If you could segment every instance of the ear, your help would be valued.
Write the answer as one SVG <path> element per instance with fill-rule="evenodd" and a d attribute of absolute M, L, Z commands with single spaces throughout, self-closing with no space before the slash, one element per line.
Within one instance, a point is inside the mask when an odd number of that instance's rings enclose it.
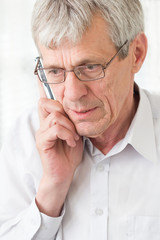
<path fill-rule="evenodd" d="M 147 41 L 147 37 L 146 36 L 143 32 L 141 33 L 133 40 L 132 44 L 133 62 L 132 69 L 133 73 L 137 73 L 140 69 L 145 59 L 147 52 L 148 45 Z"/>

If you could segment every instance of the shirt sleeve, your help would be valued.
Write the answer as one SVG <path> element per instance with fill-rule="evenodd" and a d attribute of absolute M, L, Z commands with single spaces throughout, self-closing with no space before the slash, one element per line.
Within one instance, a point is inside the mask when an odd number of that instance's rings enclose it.
<path fill-rule="evenodd" d="M 37 240 L 45 240 L 47 235 L 48 238 L 46 239 L 55 239 L 55 237 L 59 229 L 65 212 L 64 209 L 63 209 L 61 213 L 61 216 L 57 218 L 53 218 L 41 213 L 41 228 L 39 228 L 38 232 L 36 234 L 34 239 Z"/>
<path fill-rule="evenodd" d="M 9 136 L 6 140 L 2 148 L 0 155 L 0 239 L 3 240 L 19 239 L 24 240 L 54 240 L 59 229 L 64 215 L 64 209 L 62 212 L 61 216 L 57 218 L 53 218 L 40 213 L 35 202 L 35 198 L 36 194 L 42 174 L 42 168 L 39 156 L 35 146 L 35 129 L 38 125 L 37 118 L 26 114 L 23 117 L 18 119 L 9 134 Z"/>
<path fill-rule="evenodd" d="M 64 214 L 64 209 L 60 217 L 56 218 L 53 218 L 39 212 L 39 211 L 36 205 L 35 201 L 33 201 L 30 206 L 26 210 L 21 212 L 19 215 L 12 219 L 5 222 L 0 228 L 0 239 L 5 240 L 17 239 L 26 240 L 31 240 L 29 239 L 36 240 L 54 240 L 61 224 Z"/>

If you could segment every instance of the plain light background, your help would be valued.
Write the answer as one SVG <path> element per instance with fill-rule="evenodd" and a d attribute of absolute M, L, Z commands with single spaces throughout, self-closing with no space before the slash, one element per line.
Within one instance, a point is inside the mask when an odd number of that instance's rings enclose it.
<path fill-rule="evenodd" d="M 33 105 L 36 105 L 39 97 L 36 79 L 33 74 L 35 64 L 34 60 L 37 55 L 37 51 L 33 42 L 31 34 L 31 28 L 30 23 L 32 10 L 35 0 L 0 0 L 0 146 L 1 146 L 10 128 L 17 117 L 20 114 Z M 141 0 L 144 9 L 145 17 L 145 31 L 148 38 L 148 48 L 149 46 L 147 57 L 143 67 L 136 77 L 136 82 L 142 87 L 151 91 L 155 91 L 160 93 L 160 57 L 159 59 L 160 51 L 160 0 Z"/>

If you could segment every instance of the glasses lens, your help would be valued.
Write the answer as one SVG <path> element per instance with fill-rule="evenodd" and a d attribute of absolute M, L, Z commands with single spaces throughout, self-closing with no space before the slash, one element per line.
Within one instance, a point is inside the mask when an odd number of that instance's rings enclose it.
<path fill-rule="evenodd" d="M 59 83 L 64 81 L 64 70 L 62 69 L 44 69 L 40 68 L 42 69 L 38 69 L 38 74 L 40 78 L 41 81 L 43 82 L 47 82 L 52 84 L 54 83 L 56 83 L 54 84 Z"/>
<path fill-rule="evenodd" d="M 75 73 L 78 78 L 83 81 L 87 81 L 99 79 L 104 77 L 104 72 L 102 66 L 103 65 L 97 64 L 89 64 L 91 65 L 80 66 L 76 68 L 75 69 Z"/>
<path fill-rule="evenodd" d="M 80 66 L 76 67 L 74 70 L 75 75 L 81 80 L 84 81 L 89 81 L 96 80 L 100 79 L 104 77 L 104 71 L 102 65 L 98 64 L 88 64 L 90 65 Z M 42 82 L 46 82 L 50 84 L 55 84 L 63 82 L 65 77 L 64 75 L 65 71 L 64 69 L 51 69 L 39 68 L 38 70 L 37 68 L 38 75 L 40 79 Z"/>

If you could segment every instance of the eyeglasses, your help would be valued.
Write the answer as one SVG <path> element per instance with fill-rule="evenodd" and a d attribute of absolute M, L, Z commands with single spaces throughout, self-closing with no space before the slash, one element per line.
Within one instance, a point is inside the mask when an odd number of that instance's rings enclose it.
<path fill-rule="evenodd" d="M 41 82 L 51 84 L 58 84 L 64 82 L 66 78 L 66 73 L 69 72 L 73 72 L 80 81 L 93 81 L 101 79 L 105 77 L 105 71 L 107 68 L 119 53 L 126 44 L 127 44 L 128 40 L 125 41 L 125 42 L 119 49 L 116 53 L 111 59 L 110 61 L 105 64 L 105 66 L 104 66 L 100 64 L 89 64 L 75 67 L 73 70 L 65 70 L 61 68 L 43 68 L 42 66 L 40 57 L 37 57 L 36 60 L 37 61 L 36 66 L 34 72 L 35 75 L 39 75 L 38 76 Z"/>

